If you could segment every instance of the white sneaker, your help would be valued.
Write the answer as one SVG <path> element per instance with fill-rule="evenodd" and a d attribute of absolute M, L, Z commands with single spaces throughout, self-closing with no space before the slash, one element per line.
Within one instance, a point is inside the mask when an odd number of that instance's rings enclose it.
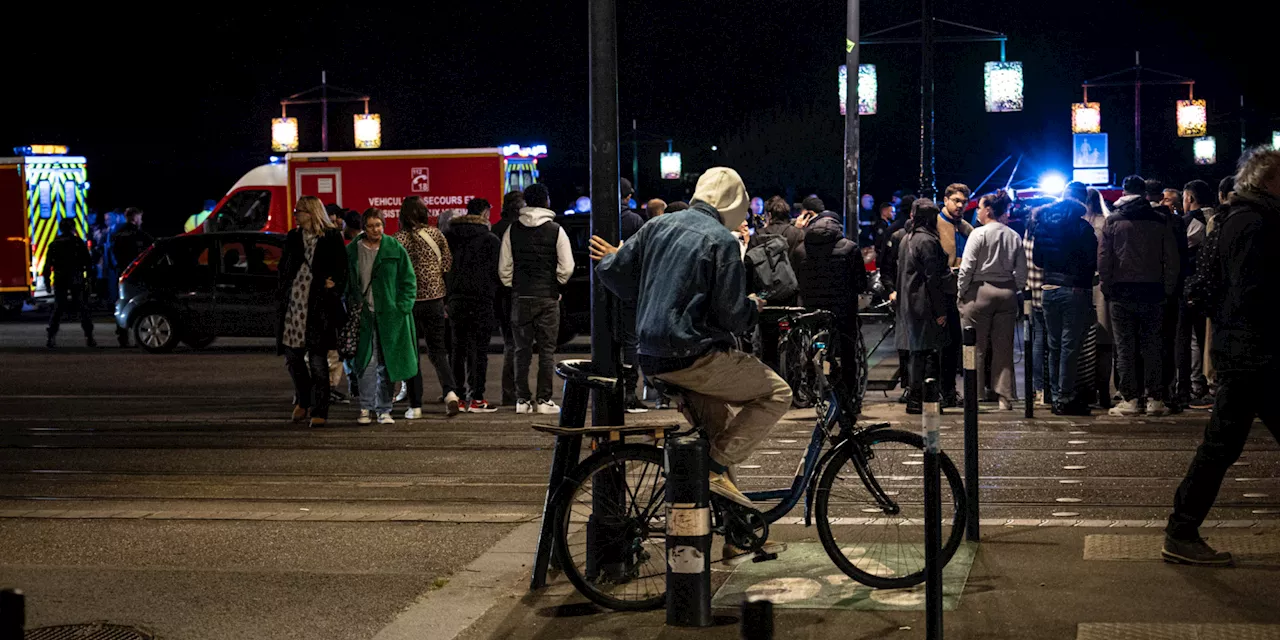
<path fill-rule="evenodd" d="M 1035 392 L 1035 405 L 1041 407 L 1048 406 L 1045 401 L 1046 394 L 1044 390 L 1040 390 Z"/>
<path fill-rule="evenodd" d="M 1148 399 L 1146 407 L 1146 415 L 1154 417 L 1164 416 L 1169 412 L 1164 402 L 1160 400 Z"/>
<path fill-rule="evenodd" d="M 422 412 L 421 408 L 410 408 L 406 410 L 404 415 L 405 419 L 410 420 L 420 419 L 422 416 Z"/>
<path fill-rule="evenodd" d="M 517 414 L 530 414 L 534 413 L 534 407 L 529 401 L 523 400 L 517 400 L 515 410 Z"/>
<path fill-rule="evenodd" d="M 357 424 L 362 425 L 367 425 L 372 424 L 373 420 L 371 411 L 363 409 L 361 409 L 357 420 Z"/>
<path fill-rule="evenodd" d="M 1108 411 L 1108 415 L 1118 417 L 1130 417 L 1138 415 L 1141 413 L 1138 407 L 1137 399 L 1131 400 L 1123 400 L 1117 403 Z"/>
<path fill-rule="evenodd" d="M 395 422 L 391 414 L 389 413 L 381 413 L 378 418 L 378 424 L 388 425 L 396 423 Z"/>
<path fill-rule="evenodd" d="M 552 401 L 549 400 L 538 403 L 537 408 L 537 412 L 540 414 L 546 414 L 551 415 L 560 413 L 560 407 Z"/>
<path fill-rule="evenodd" d="M 408 388 L 407 383 L 401 382 L 399 384 L 397 393 L 394 398 L 393 402 L 396 403 L 403 402 L 408 396 Z"/>
<path fill-rule="evenodd" d="M 459 399 L 455 392 L 451 391 L 444 398 L 446 406 L 446 412 L 448 416 L 456 416 L 459 412 Z"/>

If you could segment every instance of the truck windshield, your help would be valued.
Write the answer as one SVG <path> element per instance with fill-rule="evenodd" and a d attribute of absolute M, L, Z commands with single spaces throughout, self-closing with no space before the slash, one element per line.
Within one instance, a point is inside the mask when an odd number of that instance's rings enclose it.
<path fill-rule="evenodd" d="M 266 190 L 243 190 L 232 195 L 207 221 L 209 231 L 219 232 L 226 231 L 260 231 L 267 225 L 270 207 L 271 193 Z"/>

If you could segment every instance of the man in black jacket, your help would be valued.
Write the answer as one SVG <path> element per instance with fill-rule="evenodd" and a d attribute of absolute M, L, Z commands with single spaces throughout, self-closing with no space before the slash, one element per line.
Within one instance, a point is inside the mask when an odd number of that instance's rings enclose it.
<path fill-rule="evenodd" d="M 1165 303 L 1175 294 L 1181 270 L 1181 259 L 1174 234 L 1167 218 L 1151 206 L 1145 197 L 1146 183 L 1140 176 L 1130 176 L 1123 181 L 1125 195 L 1117 200 L 1114 212 L 1106 220 L 1098 250 L 1098 269 L 1103 293 L 1109 305 L 1115 334 L 1118 380 L 1123 401 L 1110 409 L 1109 415 L 1121 417 L 1141 414 L 1140 402 L 1146 397 L 1146 415 L 1156 416 L 1165 415 L 1162 348 Z"/>
<path fill-rule="evenodd" d="M 1186 304 L 1186 296 L 1179 296 L 1179 314 L 1177 326 L 1175 400 L 1179 405 L 1191 407 L 1202 406 L 1210 402 L 1207 381 L 1203 371 L 1203 352 L 1206 334 L 1206 316 Z M 1206 238 L 1208 217 L 1213 215 L 1214 196 L 1211 187 L 1203 180 L 1194 180 L 1184 185 L 1183 196 L 1184 219 L 1186 224 L 1187 258 L 1190 264 L 1195 266 L 1200 247 Z"/>
<path fill-rule="evenodd" d="M 490 203 L 481 197 L 468 201 L 467 215 L 454 218 L 445 234 L 452 258 L 452 268 L 446 275 L 448 295 L 448 311 L 454 335 L 451 356 L 455 380 L 463 390 L 464 412 L 487 413 L 497 411 L 485 400 L 489 341 L 493 328 L 495 295 L 499 287 L 498 264 L 501 241 L 489 230 Z"/>
<path fill-rule="evenodd" d="M 845 237 L 839 215 L 826 210 L 806 227 L 804 241 L 792 251 L 791 262 L 796 272 L 801 305 L 810 310 L 821 309 L 833 312 L 836 317 L 836 325 L 841 332 L 838 353 L 841 363 L 841 381 L 851 392 L 859 371 L 855 358 L 863 357 L 856 340 L 860 328 L 858 320 L 859 294 L 865 290 L 866 272 L 860 249 L 857 244 Z"/>
<path fill-rule="evenodd" d="M 1227 469 L 1238 460 L 1255 418 L 1260 418 L 1276 439 L 1280 442 L 1280 411 L 1270 395 L 1280 369 L 1280 342 L 1274 329 L 1275 285 L 1280 279 L 1280 262 L 1274 258 L 1275 247 L 1280 246 L 1280 151 L 1264 148 L 1253 151 L 1242 163 L 1236 177 L 1235 192 L 1224 220 L 1220 212 L 1214 224 L 1219 227 L 1217 272 L 1221 279 L 1222 299 L 1210 312 L 1213 331 L 1211 353 L 1219 386 L 1212 415 L 1201 444 L 1175 497 L 1173 513 L 1169 517 L 1162 557 L 1171 562 L 1219 565 L 1232 563 L 1231 554 L 1213 551 L 1200 537 L 1198 530 L 1214 503 Z"/>
<path fill-rule="evenodd" d="M 56 303 L 47 328 L 47 347 L 51 349 L 56 347 L 56 339 L 62 315 L 67 312 L 78 314 L 88 348 L 97 347 L 93 334 L 93 325 L 85 299 L 86 293 L 86 275 L 92 267 L 91 258 L 85 242 L 78 236 L 75 219 L 64 219 L 59 225 L 60 234 L 49 246 L 43 271 L 47 287 L 51 274 Z"/>
<path fill-rule="evenodd" d="M 805 234 L 803 230 L 793 225 L 791 218 L 791 209 L 785 200 L 775 195 L 766 202 L 765 209 L 770 222 L 759 232 L 766 234 L 777 235 L 785 238 L 788 244 L 789 250 L 793 250 L 803 241 Z"/>
<path fill-rule="evenodd" d="M 1179 258 L 1179 272 L 1173 294 L 1166 299 L 1163 305 L 1161 344 L 1162 375 L 1161 379 L 1167 411 L 1171 414 L 1181 413 L 1184 408 L 1176 394 L 1178 352 L 1176 348 L 1179 311 L 1179 304 L 1186 278 L 1190 276 L 1194 264 L 1190 259 L 1187 234 L 1187 223 L 1176 209 L 1169 205 L 1172 201 L 1169 193 L 1177 190 L 1165 189 L 1160 181 L 1148 179 L 1146 183 L 1148 200 L 1154 209 L 1162 215 L 1174 236 Z"/>
<path fill-rule="evenodd" d="M 137 208 L 131 207 L 125 210 L 126 224 L 122 225 L 111 238 L 112 250 L 115 266 L 115 273 L 121 274 L 145 251 L 153 244 L 154 240 L 152 236 L 142 229 L 143 211 Z M 122 327 L 117 327 L 116 331 L 118 343 L 123 347 L 129 347 L 128 330 Z"/>

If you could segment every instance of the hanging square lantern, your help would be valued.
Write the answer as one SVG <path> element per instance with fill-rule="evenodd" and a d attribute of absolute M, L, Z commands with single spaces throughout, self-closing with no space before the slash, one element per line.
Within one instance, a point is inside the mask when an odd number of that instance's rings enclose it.
<path fill-rule="evenodd" d="M 681 154 L 678 152 L 665 152 L 660 154 L 660 171 L 663 179 L 672 180 L 677 180 L 681 178 L 682 167 Z"/>
<path fill-rule="evenodd" d="M 354 114 L 354 128 L 355 148 L 360 149 L 378 149 L 381 145 L 381 127 L 379 114 Z"/>
<path fill-rule="evenodd" d="M 299 147 L 298 124 L 296 117 L 272 118 L 272 151 L 281 152 L 289 152 L 296 151 Z"/>
<path fill-rule="evenodd" d="M 1280 131 L 1273 131 L 1272 136 L 1272 145 L 1274 150 L 1280 150 Z"/>
<path fill-rule="evenodd" d="M 1193 99 L 1191 100 L 1181 100 L 1177 101 L 1176 117 L 1177 121 L 1177 132 L 1179 137 L 1197 137 L 1206 135 L 1207 123 L 1207 112 L 1205 99 Z"/>
<path fill-rule="evenodd" d="M 878 84 L 875 64 L 859 64 L 858 91 L 859 115 L 875 115 L 877 108 L 877 98 Z M 842 116 L 847 114 L 847 65 L 841 65 L 839 69 L 839 82 L 840 112 Z"/>
<path fill-rule="evenodd" d="M 1193 146 L 1194 160 L 1196 165 L 1210 165 L 1216 163 L 1216 139 L 1212 136 L 1204 136 L 1194 139 Z"/>
<path fill-rule="evenodd" d="M 984 79 L 986 112 L 1017 112 L 1023 110 L 1023 74 L 1021 62 L 1000 62 L 985 62 Z"/>
<path fill-rule="evenodd" d="M 1072 103 L 1072 129 L 1073 133 L 1098 133 L 1101 131 L 1100 124 L 1100 104 L 1096 102 Z"/>

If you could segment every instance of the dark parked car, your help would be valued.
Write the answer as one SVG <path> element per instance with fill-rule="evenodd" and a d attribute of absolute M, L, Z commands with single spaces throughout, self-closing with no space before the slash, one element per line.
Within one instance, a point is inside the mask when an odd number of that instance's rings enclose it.
<path fill-rule="evenodd" d="M 131 330 L 139 346 L 154 353 L 171 351 L 180 340 L 195 348 L 203 348 L 219 337 L 271 337 L 275 335 L 276 289 L 285 236 L 260 232 L 229 232 L 178 236 L 158 241 L 125 270 L 121 278 L 115 315 L 118 326 Z"/>

